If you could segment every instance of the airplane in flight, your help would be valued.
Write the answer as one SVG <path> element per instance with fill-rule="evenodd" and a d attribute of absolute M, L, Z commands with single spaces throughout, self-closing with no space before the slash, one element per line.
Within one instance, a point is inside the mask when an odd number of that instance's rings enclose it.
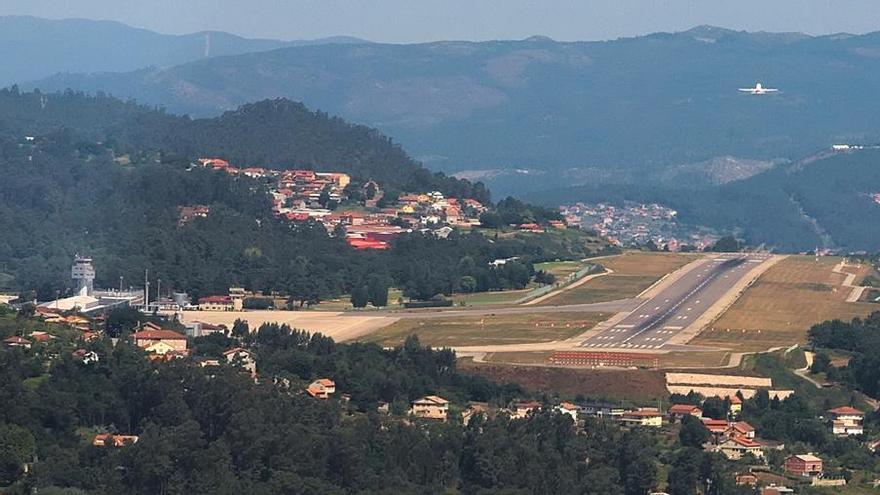
<path fill-rule="evenodd" d="M 767 88 L 763 87 L 759 81 L 754 88 L 739 88 L 738 91 L 748 93 L 752 95 L 765 95 L 771 93 L 777 92 L 780 90 L 773 88 Z"/>

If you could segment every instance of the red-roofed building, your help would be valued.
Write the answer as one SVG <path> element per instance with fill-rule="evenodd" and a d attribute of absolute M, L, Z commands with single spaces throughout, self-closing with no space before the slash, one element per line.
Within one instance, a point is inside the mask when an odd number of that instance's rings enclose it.
<path fill-rule="evenodd" d="M 540 233 L 544 232 L 544 230 L 541 226 L 536 223 L 525 223 L 518 226 L 518 230 L 531 232 Z"/>
<path fill-rule="evenodd" d="M 306 388 L 306 392 L 313 397 L 320 399 L 328 399 L 331 395 L 335 393 L 335 383 L 333 380 L 326 378 L 321 378 L 314 381 Z"/>
<path fill-rule="evenodd" d="M 19 336 L 12 336 L 3 340 L 4 345 L 8 347 L 15 347 L 27 349 L 30 349 L 31 345 L 30 341 Z"/>
<path fill-rule="evenodd" d="M 186 336 L 175 331 L 162 329 L 157 330 L 152 328 L 134 333 L 132 337 L 136 346 L 149 352 L 159 354 L 164 354 L 168 352 L 187 352 L 187 341 Z"/>
<path fill-rule="evenodd" d="M 748 454 L 758 458 L 764 458 L 764 453 L 762 449 L 762 444 L 750 439 L 742 437 L 732 437 L 719 445 L 719 451 L 729 459 L 733 460 L 737 460 Z"/>
<path fill-rule="evenodd" d="M 214 295 L 216 296 L 210 296 L 199 298 L 198 303 L 198 307 L 200 311 L 232 311 L 234 307 L 233 299 L 229 296 Z"/>
<path fill-rule="evenodd" d="M 823 460 L 820 458 L 811 454 L 803 454 L 799 455 L 792 455 L 785 459 L 784 464 L 784 470 L 788 473 L 796 476 L 809 477 L 813 477 L 820 476 L 823 471 Z"/>
<path fill-rule="evenodd" d="M 741 437 L 751 439 L 755 439 L 755 428 L 747 422 L 739 421 L 731 424 L 729 435 L 736 437 Z"/>
<path fill-rule="evenodd" d="M 846 406 L 842 406 L 827 411 L 833 435 L 843 436 L 860 435 L 864 433 L 863 425 L 865 413 L 852 407 Z"/>
<path fill-rule="evenodd" d="M 371 240 L 367 239 L 361 239 L 349 237 L 350 238 L 346 238 L 347 243 L 355 249 L 358 250 L 384 250 L 389 249 L 390 246 L 388 242 Z"/>
<path fill-rule="evenodd" d="M 667 412 L 671 420 L 681 420 L 686 416 L 692 416 L 701 419 L 703 411 L 699 406 L 688 404 L 675 404 L 670 407 Z"/>
<path fill-rule="evenodd" d="M 723 436 L 727 433 L 729 428 L 729 424 L 727 420 L 720 419 L 704 418 L 703 423 L 706 428 L 711 433 L 717 437 Z"/>
<path fill-rule="evenodd" d="M 733 395 L 728 397 L 729 405 L 729 412 L 732 417 L 737 418 L 741 415 L 742 411 L 742 400 L 737 395 Z"/>
<path fill-rule="evenodd" d="M 659 365 L 659 360 L 656 355 L 640 353 L 610 352 L 566 351 L 560 351 L 552 354 L 548 359 L 550 363 L 559 365 L 572 366 L 605 367 L 620 367 L 629 368 L 633 367 L 648 368 L 657 368 Z"/>
<path fill-rule="evenodd" d="M 623 424 L 627 424 L 631 426 L 656 427 L 662 427 L 662 414 L 658 409 L 652 408 L 642 408 L 636 410 L 624 412 L 620 420 Z"/>

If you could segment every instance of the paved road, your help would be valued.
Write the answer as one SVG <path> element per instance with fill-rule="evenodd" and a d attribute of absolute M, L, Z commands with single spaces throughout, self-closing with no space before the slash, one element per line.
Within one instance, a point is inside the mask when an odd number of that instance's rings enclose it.
<path fill-rule="evenodd" d="M 666 342 L 698 318 L 730 290 L 759 263 L 765 262 L 771 256 L 762 254 L 720 254 L 714 258 L 698 262 L 695 266 L 652 298 L 644 302 L 618 323 L 581 343 L 580 347 L 591 348 L 644 349 L 661 349 Z"/>

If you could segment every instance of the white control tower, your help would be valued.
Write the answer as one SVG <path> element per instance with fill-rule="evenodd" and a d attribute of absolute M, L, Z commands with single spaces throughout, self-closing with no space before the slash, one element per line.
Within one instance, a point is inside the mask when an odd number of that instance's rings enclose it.
<path fill-rule="evenodd" d="M 87 257 L 81 256 L 77 254 L 71 270 L 71 276 L 76 284 L 76 294 L 91 296 L 93 291 L 93 284 L 95 276 L 95 271 L 92 263 L 92 259 Z"/>

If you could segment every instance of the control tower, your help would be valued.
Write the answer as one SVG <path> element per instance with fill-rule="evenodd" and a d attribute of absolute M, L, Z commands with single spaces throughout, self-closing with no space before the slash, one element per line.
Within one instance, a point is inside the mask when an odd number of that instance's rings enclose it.
<path fill-rule="evenodd" d="M 92 259 L 87 257 L 81 256 L 77 254 L 73 265 L 71 269 L 71 276 L 76 284 L 76 294 L 91 296 L 93 291 L 93 284 L 95 276 L 95 271 L 92 263 Z"/>

